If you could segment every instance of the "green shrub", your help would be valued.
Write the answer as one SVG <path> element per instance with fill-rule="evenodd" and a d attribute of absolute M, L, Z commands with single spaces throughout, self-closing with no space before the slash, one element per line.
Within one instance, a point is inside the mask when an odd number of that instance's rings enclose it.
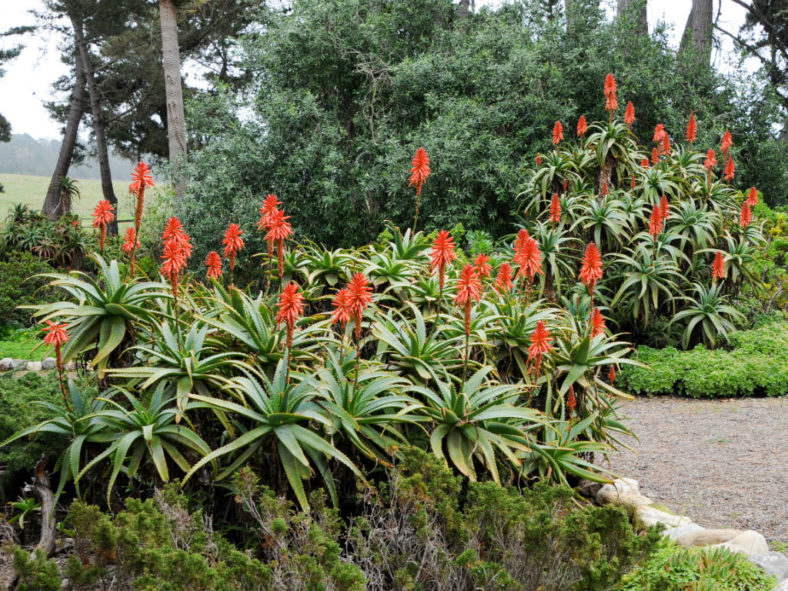
<path fill-rule="evenodd" d="M 788 322 L 783 321 L 766 325 L 753 330 L 741 331 L 731 335 L 731 350 L 707 350 L 701 345 L 689 351 L 679 351 L 674 348 L 654 349 L 647 347 L 637 347 L 637 359 L 649 367 L 624 366 L 620 374 L 620 382 L 625 390 L 635 393 L 650 395 L 667 394 L 686 395 L 694 398 L 766 395 L 771 396 L 784 396 L 788 393 Z"/>
<path fill-rule="evenodd" d="M 9 325 L 0 328 L 0 358 L 5 358 L 34 360 L 38 360 L 48 357 L 54 357 L 54 352 L 52 348 L 43 344 L 39 330 L 33 327 L 27 328 L 16 328 Z"/>
<path fill-rule="evenodd" d="M 721 549 L 682 548 L 666 540 L 657 552 L 643 564 L 622 579 L 622 584 L 615 589 L 622 591 L 683 591 L 690 589 L 697 591 L 769 591 L 775 586 L 776 580 L 747 560 L 744 556 Z"/>
<path fill-rule="evenodd" d="M 57 564 L 52 560 L 47 559 L 46 555 L 40 550 L 36 550 L 32 557 L 27 550 L 15 545 L 11 550 L 14 571 L 18 578 L 16 591 L 60 591 L 61 581 Z"/>
<path fill-rule="evenodd" d="M 6 323 L 30 324 L 31 311 L 21 310 L 17 306 L 44 303 L 48 301 L 54 301 L 52 289 L 43 288 L 48 280 L 34 275 L 54 272 L 53 267 L 37 258 L 29 252 L 11 251 L 0 262 L 0 318 Z"/>

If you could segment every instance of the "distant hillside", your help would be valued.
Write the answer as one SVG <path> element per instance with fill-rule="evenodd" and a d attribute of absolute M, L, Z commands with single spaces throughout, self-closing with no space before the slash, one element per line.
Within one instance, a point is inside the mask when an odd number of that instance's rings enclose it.
<path fill-rule="evenodd" d="M 0 143 L 0 173 L 30 175 L 50 177 L 56 164 L 60 147 L 60 142 L 56 140 L 44 139 L 35 139 L 27 134 L 13 134 L 10 143 Z M 73 178 L 96 179 L 100 178 L 98 163 L 93 159 L 86 159 L 82 165 L 72 166 L 68 175 Z M 135 164 L 115 156 L 110 156 L 110 167 L 114 179 L 127 178 Z"/>

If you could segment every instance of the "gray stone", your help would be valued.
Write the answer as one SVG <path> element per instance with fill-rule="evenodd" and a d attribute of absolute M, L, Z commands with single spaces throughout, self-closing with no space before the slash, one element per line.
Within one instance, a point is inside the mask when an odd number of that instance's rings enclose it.
<path fill-rule="evenodd" d="M 782 581 L 778 586 L 771 590 L 774 591 L 788 591 L 788 579 Z"/>
<path fill-rule="evenodd" d="M 14 368 L 14 360 L 10 358 L 2 358 L 4 359 L 0 359 L 0 371 L 8 371 Z"/>
<path fill-rule="evenodd" d="M 16 371 L 22 371 L 26 369 L 27 365 L 27 360 L 20 359 L 16 359 L 14 360 L 13 361 L 13 369 Z"/>
<path fill-rule="evenodd" d="M 675 541 L 676 541 L 686 535 L 701 531 L 705 529 L 695 523 L 690 523 L 674 527 L 669 528 L 662 533 Z"/>
<path fill-rule="evenodd" d="M 54 358 L 49 357 L 42 360 L 41 365 L 43 370 L 51 370 L 55 369 L 56 365 L 56 359 Z"/>
<path fill-rule="evenodd" d="M 755 554 L 765 554 L 769 552 L 768 544 L 763 535 L 757 532 L 751 530 L 747 530 L 726 542 L 721 544 L 712 545 L 711 547 L 717 547 L 726 548 L 732 552 L 736 552 L 741 553 L 747 556 L 751 556 Z"/>
<path fill-rule="evenodd" d="M 691 519 L 681 516 L 673 515 L 652 506 L 645 505 L 637 507 L 635 513 L 638 519 L 646 527 L 661 523 L 668 527 L 678 527 L 692 523 Z"/>
<path fill-rule="evenodd" d="M 37 361 L 32 361 L 27 363 L 26 367 L 27 371 L 40 372 L 42 368 L 42 363 Z"/>
<path fill-rule="evenodd" d="M 652 500 L 640 494 L 638 481 L 633 479 L 624 478 L 615 480 L 612 484 L 606 484 L 597 492 L 596 497 L 597 502 L 601 505 L 612 503 L 620 503 L 634 506 L 649 505 L 653 503 Z"/>
<path fill-rule="evenodd" d="M 719 544 L 727 542 L 745 532 L 745 530 L 731 529 L 706 529 L 702 531 L 691 532 L 677 539 L 678 544 L 686 547 L 695 546 L 706 546 Z"/>
<path fill-rule="evenodd" d="M 779 583 L 788 581 L 788 558 L 781 553 L 772 551 L 762 554 L 753 554 L 747 558 L 753 563 L 768 573 L 777 577 Z"/>

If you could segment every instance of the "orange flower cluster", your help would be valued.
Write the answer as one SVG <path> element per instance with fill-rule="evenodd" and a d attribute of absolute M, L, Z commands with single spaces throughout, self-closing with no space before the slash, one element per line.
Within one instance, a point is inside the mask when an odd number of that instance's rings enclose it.
<path fill-rule="evenodd" d="M 512 287 L 512 269 L 509 263 L 503 262 L 499 267 L 495 282 L 495 289 L 500 293 L 505 293 L 510 291 Z"/>
<path fill-rule="evenodd" d="M 687 142 L 691 144 L 696 141 L 697 133 L 697 128 L 696 121 L 692 110 L 691 113 L 686 132 L 686 138 Z"/>
<path fill-rule="evenodd" d="M 590 242 L 587 246 L 583 259 L 579 275 L 580 279 L 588 289 L 590 294 L 593 295 L 594 288 L 598 280 L 602 278 L 603 274 L 601 255 L 594 241 Z"/>
<path fill-rule="evenodd" d="M 528 233 L 526 229 L 521 229 L 518 234 L 514 244 L 514 255 L 513 260 L 519 267 L 517 277 L 525 275 L 532 282 L 536 274 L 544 274 L 541 267 L 542 259 L 542 255 L 537 243 Z"/>
<path fill-rule="evenodd" d="M 164 247 L 162 258 L 161 273 L 168 278 L 171 284 L 174 297 L 177 298 L 178 290 L 178 284 L 180 273 L 186 268 L 188 259 L 191 256 L 193 248 L 190 237 L 185 232 L 181 223 L 178 218 L 173 216 L 167 221 L 162 236 Z"/>
<path fill-rule="evenodd" d="M 581 115 L 578 121 L 577 126 L 577 137 L 583 137 L 588 130 L 588 126 L 584 115 Z"/>
<path fill-rule="evenodd" d="M 713 280 L 720 280 L 724 279 L 725 275 L 725 264 L 722 251 L 717 251 L 714 258 L 712 265 L 712 274 Z"/>
<path fill-rule="evenodd" d="M 136 166 L 132 174 L 132 181 L 129 187 L 129 192 L 135 195 L 136 200 L 135 215 L 135 232 L 139 233 L 143 211 L 144 193 L 146 188 L 155 186 L 153 180 L 151 170 L 146 163 L 141 161 Z"/>
<path fill-rule="evenodd" d="M 56 355 L 56 366 L 59 373 L 60 387 L 63 398 L 68 409 L 68 404 L 66 400 L 65 391 L 62 374 L 63 370 L 62 355 L 61 347 L 69 340 L 69 336 L 67 332 L 68 325 L 65 323 L 58 324 L 48 320 L 46 322 L 47 326 L 42 330 L 45 334 L 44 341 L 47 345 L 54 347 Z"/>
<path fill-rule="evenodd" d="M 551 200 L 551 203 L 549 213 L 549 221 L 554 224 L 559 224 L 561 220 L 561 206 L 559 197 L 557 193 L 553 193 Z"/>
<path fill-rule="evenodd" d="M 725 180 L 730 182 L 734 178 L 735 174 L 735 165 L 734 160 L 732 156 L 728 156 L 725 165 L 724 172 L 724 176 Z"/>
<path fill-rule="evenodd" d="M 294 327 L 297 320 L 303 313 L 304 307 L 304 299 L 297 284 L 291 281 L 284 288 L 280 294 L 279 300 L 276 305 L 279 309 L 276 316 L 277 328 L 284 323 L 287 329 L 286 338 L 286 346 L 288 349 L 292 348 Z"/>
<path fill-rule="evenodd" d="M 749 188 L 748 196 L 746 202 L 750 208 L 756 206 L 759 202 L 757 189 L 754 187 Z"/>
<path fill-rule="evenodd" d="M 704 168 L 710 172 L 717 164 L 716 155 L 714 150 L 710 149 L 707 153 L 706 158 L 704 162 Z"/>
<path fill-rule="evenodd" d="M 482 286 L 481 281 L 474 267 L 467 263 L 463 268 L 457 282 L 457 292 L 454 298 L 454 303 L 464 308 L 464 326 L 466 336 L 470 334 L 471 318 L 471 310 L 473 302 L 477 302 L 481 299 L 482 291 Z"/>
<path fill-rule="evenodd" d="M 355 273 L 346 287 L 338 291 L 332 303 L 336 309 L 332 316 L 332 323 L 339 322 L 344 327 L 351 318 L 355 321 L 355 336 L 358 341 L 361 336 L 363 313 L 372 301 L 372 289 L 366 276 L 362 273 Z"/>
<path fill-rule="evenodd" d="M 552 141 L 553 145 L 556 145 L 562 141 L 564 137 L 563 132 L 563 127 L 560 121 L 556 121 L 553 128 L 552 137 Z"/>
<path fill-rule="evenodd" d="M 479 254 L 474 260 L 474 266 L 481 280 L 485 278 L 490 276 L 492 271 L 492 267 L 489 262 L 489 256 L 485 254 Z"/>
<path fill-rule="evenodd" d="M 287 221 L 291 217 L 285 215 L 284 211 L 278 208 L 281 204 L 275 195 L 269 194 L 264 201 L 263 205 L 260 209 L 261 217 L 257 225 L 258 228 L 268 230 L 264 237 L 268 244 L 269 257 L 273 255 L 273 247 L 275 243 L 277 247 L 277 257 L 279 278 L 281 279 L 284 273 L 284 240 L 291 236 L 293 232 L 291 224 Z"/>
<path fill-rule="evenodd" d="M 669 217 L 670 213 L 670 208 L 668 200 L 666 195 L 663 195 L 661 199 L 660 206 L 661 217 L 663 221 Z"/>
<path fill-rule="evenodd" d="M 125 238 L 121 248 L 124 252 L 128 254 L 132 254 L 136 249 L 140 247 L 139 239 L 137 240 L 136 232 L 134 227 L 129 227 L 126 232 Z"/>
<path fill-rule="evenodd" d="M 431 174 L 430 161 L 427 152 L 423 147 L 419 147 L 412 161 L 412 166 L 409 179 L 409 186 L 415 186 L 417 198 L 419 197 L 424 183 Z"/>
<path fill-rule="evenodd" d="M 452 238 L 448 231 L 440 230 L 432 245 L 430 269 L 432 270 L 437 269 L 439 277 L 439 287 L 442 292 L 445 282 L 445 274 L 446 266 L 452 261 L 456 259 L 455 246 Z"/>
<path fill-rule="evenodd" d="M 605 320 L 598 307 L 594 307 L 591 317 L 591 337 L 594 338 L 599 335 L 603 335 L 606 328 Z"/>
<path fill-rule="evenodd" d="M 232 273 L 234 269 L 237 254 L 244 246 L 244 242 L 241 237 L 243 231 L 238 224 L 231 223 L 228 227 L 223 238 L 222 243 L 224 247 L 224 256 L 228 258 L 230 262 L 230 272 Z"/>
<path fill-rule="evenodd" d="M 100 200 L 96 206 L 93 213 L 93 227 L 98 227 L 100 231 L 100 249 L 103 254 L 105 246 L 106 232 L 106 228 L 115 218 L 113 211 L 115 211 L 111 203 L 106 200 Z"/>
<path fill-rule="evenodd" d="M 742 229 L 746 229 L 749 224 L 751 223 L 752 219 L 752 214 L 749 206 L 747 202 L 745 202 L 742 207 L 740 215 L 740 220 L 739 222 Z"/>
<path fill-rule="evenodd" d="M 627 126 L 631 128 L 631 127 L 635 120 L 635 110 L 633 105 L 631 101 L 628 101 L 625 111 L 625 115 L 624 120 Z"/>
<path fill-rule="evenodd" d="M 528 350 L 528 362 L 530 366 L 528 370 L 529 375 L 533 369 L 535 377 L 539 376 L 543 356 L 554 349 L 550 343 L 553 339 L 543 321 L 538 321 L 534 332 L 530 338 L 531 344 Z"/>
<path fill-rule="evenodd" d="M 613 113 L 618 107 L 616 95 L 617 87 L 612 73 L 608 73 L 605 80 L 604 87 L 604 93 L 606 101 L 605 109 L 609 112 L 612 120 Z"/>
<path fill-rule="evenodd" d="M 205 263 L 207 268 L 206 275 L 209 279 L 218 279 L 223 275 L 222 260 L 217 251 L 210 251 L 207 256 Z"/>
<path fill-rule="evenodd" d="M 649 220 L 649 233 L 655 241 L 662 230 L 662 219 L 662 211 L 659 205 L 655 204 L 653 207 L 652 213 Z"/>

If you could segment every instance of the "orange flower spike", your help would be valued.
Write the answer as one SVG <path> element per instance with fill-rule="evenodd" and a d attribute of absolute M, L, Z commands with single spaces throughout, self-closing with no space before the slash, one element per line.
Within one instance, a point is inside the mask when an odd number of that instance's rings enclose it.
<path fill-rule="evenodd" d="M 598 280 L 602 278 L 603 272 L 601 255 L 594 241 L 590 242 L 587 246 L 583 259 L 579 275 L 580 279 L 588 289 L 591 294 L 593 294 L 594 288 Z"/>
<path fill-rule="evenodd" d="M 601 188 L 601 194 L 604 198 L 605 197 L 609 194 L 609 187 L 607 182 L 603 182 Z"/>
<path fill-rule="evenodd" d="M 538 378 L 543 356 L 554 349 L 550 343 L 553 339 L 543 321 L 538 321 L 534 332 L 530 338 L 531 345 L 528 350 L 528 361 L 531 366 L 528 371 L 529 374 L 532 368 Z"/>
<path fill-rule="evenodd" d="M 47 345 L 58 348 L 69 340 L 69 336 L 67 332 L 68 324 L 65 323 L 59 324 L 46 320 L 47 327 L 43 328 L 43 332 L 45 333 L 44 341 Z"/>
<path fill-rule="evenodd" d="M 492 267 L 489 263 L 489 256 L 485 254 L 479 254 L 474 260 L 474 266 L 481 280 L 491 275 Z"/>
<path fill-rule="evenodd" d="M 669 155 L 671 151 L 671 147 L 669 135 L 665 133 L 662 138 L 662 153 L 666 155 Z"/>
<path fill-rule="evenodd" d="M 665 134 L 666 136 L 666 132 L 664 128 L 664 124 L 659 123 L 655 127 L 654 136 L 652 141 L 656 143 L 662 142 Z"/>
<path fill-rule="evenodd" d="M 423 147 L 419 147 L 412 161 L 412 167 L 410 173 L 410 181 L 408 186 L 415 186 L 417 197 L 420 196 L 422 186 L 431 173 L 429 157 L 426 151 Z"/>
<path fill-rule="evenodd" d="M 297 284 L 291 281 L 284 288 L 280 294 L 279 300 L 276 305 L 279 309 L 276 316 L 277 328 L 283 323 L 287 326 L 286 342 L 286 346 L 289 350 L 292 347 L 294 326 L 299 317 L 303 314 L 304 306 L 304 299 Z"/>
<path fill-rule="evenodd" d="M 696 141 L 697 133 L 697 128 L 696 121 L 694 116 L 694 112 L 691 111 L 691 113 L 686 132 L 686 138 L 687 142 L 691 144 Z"/>
<path fill-rule="evenodd" d="M 666 195 L 663 195 L 660 202 L 660 211 L 661 217 L 663 221 L 669 217 L 670 211 L 670 206 Z"/>
<path fill-rule="evenodd" d="M 749 224 L 751 223 L 752 219 L 752 214 L 749 205 L 745 202 L 742 207 L 740 217 L 740 225 L 742 229 L 746 229 Z"/>
<path fill-rule="evenodd" d="M 641 167 L 648 169 L 649 167 L 649 161 L 647 158 L 643 158 L 640 163 Z"/>
<path fill-rule="evenodd" d="M 759 201 L 757 189 L 754 187 L 749 188 L 748 196 L 746 202 L 751 208 L 757 205 Z"/>
<path fill-rule="evenodd" d="M 649 222 L 649 234 L 656 240 L 658 236 L 662 230 L 662 211 L 659 205 L 655 204 L 652 211 Z"/>
<path fill-rule="evenodd" d="M 206 275 L 208 279 L 219 279 L 223 273 L 221 256 L 215 251 L 210 251 L 207 256 L 205 263 L 207 268 Z"/>
<path fill-rule="evenodd" d="M 355 323 L 355 335 L 358 340 L 361 336 L 361 332 L 363 312 L 372 301 L 372 290 L 367 279 L 363 273 L 355 273 L 348 284 L 346 296 L 349 308 Z"/>
<path fill-rule="evenodd" d="M 616 95 L 617 87 L 612 73 L 608 73 L 606 77 L 604 87 L 604 93 L 606 101 L 605 108 L 610 114 L 611 120 L 612 121 L 613 112 L 617 109 L 618 105 Z"/>
<path fill-rule="evenodd" d="M 564 138 L 563 131 L 563 127 L 560 121 L 556 121 L 553 128 L 552 137 L 552 141 L 553 145 L 559 144 Z"/>
<path fill-rule="evenodd" d="M 577 126 L 577 137 L 583 137 L 588 130 L 588 126 L 584 115 L 581 115 L 578 121 Z"/>
<path fill-rule="evenodd" d="M 552 195 L 549 216 L 549 221 L 554 224 L 559 224 L 561 220 L 561 205 L 559 197 L 557 193 L 555 193 Z"/>
<path fill-rule="evenodd" d="M 136 232 L 134 227 L 129 227 L 126 232 L 123 244 L 122 244 L 121 248 L 125 253 L 130 254 L 136 249 L 140 247 L 140 244 L 136 237 Z"/>
<path fill-rule="evenodd" d="M 573 385 L 570 386 L 568 390 L 567 403 L 567 408 L 569 409 L 569 413 L 570 417 L 573 414 L 576 407 L 576 398 Z"/>
<path fill-rule="evenodd" d="M 592 314 L 591 319 L 591 337 L 594 338 L 599 335 L 604 334 L 606 327 L 605 320 L 598 307 L 595 307 Z"/>
<path fill-rule="evenodd" d="M 732 156 L 728 156 L 725 164 L 724 173 L 724 179 L 730 182 L 735 176 L 735 165 L 734 160 Z"/>
<path fill-rule="evenodd" d="M 720 148 L 721 153 L 727 158 L 729 152 L 733 145 L 732 135 L 731 135 L 730 131 L 726 129 L 722 138 Z"/>
<path fill-rule="evenodd" d="M 542 162 L 542 158 L 540 153 L 537 153 L 535 160 L 537 166 L 541 166 Z"/>
<path fill-rule="evenodd" d="M 616 378 L 616 374 L 615 367 L 611 364 L 608 374 L 608 381 L 612 384 L 614 383 Z"/>
<path fill-rule="evenodd" d="M 456 259 L 455 246 L 452 238 L 449 232 L 445 230 L 440 230 L 432 245 L 430 269 L 432 270 L 437 269 L 439 277 L 439 286 L 442 291 L 445 281 L 445 274 L 446 266 L 452 261 Z"/>
<path fill-rule="evenodd" d="M 519 250 L 522 249 L 525 243 L 530 237 L 529 232 L 525 229 L 520 229 L 517 235 L 513 245 L 513 249 L 515 253 Z"/>
<path fill-rule="evenodd" d="M 343 329 L 353 316 L 353 312 L 350 301 L 350 294 L 348 288 L 341 288 L 336 294 L 332 302 L 332 306 L 336 308 L 332 314 L 332 324 L 339 322 Z"/>
<path fill-rule="evenodd" d="M 717 251 L 714 258 L 712 265 L 712 276 L 713 280 L 721 280 L 725 278 L 725 263 L 722 251 Z"/>
<path fill-rule="evenodd" d="M 711 171 L 717 164 L 716 155 L 714 150 L 710 149 L 707 154 L 706 158 L 704 162 L 704 167 L 707 171 Z"/>
<path fill-rule="evenodd" d="M 660 155 L 659 150 L 656 146 L 652 151 L 652 156 L 651 161 L 653 165 L 657 165 L 659 163 Z"/>
<path fill-rule="evenodd" d="M 629 101 L 626 107 L 624 120 L 627 126 L 631 128 L 632 125 L 635 121 L 635 112 L 634 107 L 631 101 Z"/>
<path fill-rule="evenodd" d="M 223 238 L 222 243 L 224 246 L 224 256 L 228 258 L 230 262 L 230 268 L 231 274 L 234 269 L 235 261 L 237 253 L 244 247 L 244 242 L 240 235 L 244 233 L 238 224 L 231 223 L 228 227 Z"/>
<path fill-rule="evenodd" d="M 284 271 L 284 240 L 292 235 L 292 227 L 287 220 L 291 217 L 285 215 L 283 210 L 275 209 L 270 213 L 267 235 L 266 233 L 265 240 L 271 244 L 276 243 L 277 249 L 278 270 L 280 279 L 282 278 Z"/>
<path fill-rule="evenodd" d="M 532 282 L 536 274 L 544 274 L 541 267 L 542 261 L 542 254 L 537 243 L 533 238 L 529 236 L 525 239 L 520 247 L 515 250 L 514 262 L 519 265 L 518 277 L 525 275 Z"/>
<path fill-rule="evenodd" d="M 132 174 L 132 181 L 129 187 L 129 192 L 136 196 L 135 217 L 135 232 L 139 232 L 143 212 L 144 194 L 146 188 L 155 186 L 153 180 L 151 170 L 146 163 L 141 161 L 136 166 Z"/>
<path fill-rule="evenodd" d="M 500 293 L 509 292 L 512 287 L 512 269 L 509 263 L 504 262 L 499 267 L 495 282 L 495 289 Z"/>
<path fill-rule="evenodd" d="M 261 217 L 257 223 L 257 227 L 259 231 L 268 230 L 269 221 L 271 213 L 282 205 L 275 194 L 268 194 L 263 201 L 263 203 L 259 210 Z"/>
<path fill-rule="evenodd" d="M 473 302 L 477 302 L 481 299 L 482 291 L 482 286 L 481 281 L 474 267 L 467 263 L 463 268 L 457 282 L 457 293 L 454 298 L 454 303 L 464 308 L 464 326 L 466 335 L 470 335 L 471 317 L 471 310 Z"/>
<path fill-rule="evenodd" d="M 94 209 L 93 216 L 93 227 L 98 227 L 100 231 L 100 251 L 104 251 L 106 235 L 106 228 L 108 224 L 112 222 L 115 218 L 113 211 L 114 209 L 111 203 L 106 200 L 100 200 Z"/>

